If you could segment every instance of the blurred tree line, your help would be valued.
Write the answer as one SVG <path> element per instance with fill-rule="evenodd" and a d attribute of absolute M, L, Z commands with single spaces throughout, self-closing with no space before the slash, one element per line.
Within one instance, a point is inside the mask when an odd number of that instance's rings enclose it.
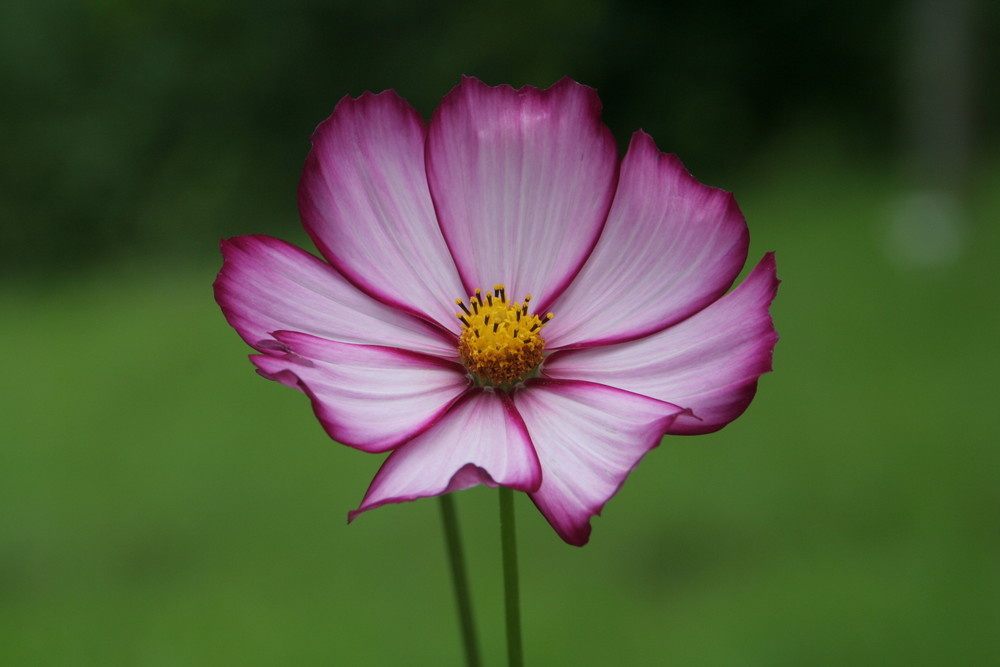
<path fill-rule="evenodd" d="M 905 1 L 874 0 L 864 3 L 805 3 L 798 0 L 703 0 L 697 3 L 648 3 L 637 0 L 515 0 L 507 3 L 309 0 L 223 2 L 219 0 L 37 0 L 0 6 L 0 125 L 3 135 L 0 208 L 3 272 L 74 272 L 83 265 L 132 254 L 182 258 L 214 251 L 217 237 L 248 232 L 287 233 L 296 228 L 295 188 L 311 132 L 343 95 L 394 87 L 427 117 L 463 72 L 495 84 L 548 86 L 564 74 L 598 88 L 605 105 L 604 117 L 624 147 L 632 130 L 642 127 L 653 135 L 662 150 L 678 153 L 699 179 L 724 186 L 728 175 L 783 138 L 824 135 L 862 159 L 890 160 L 899 147 L 900 57 Z M 978 81 L 996 80 L 997 2 L 978 10 Z M 996 91 L 982 88 L 980 126 L 995 127 Z"/>

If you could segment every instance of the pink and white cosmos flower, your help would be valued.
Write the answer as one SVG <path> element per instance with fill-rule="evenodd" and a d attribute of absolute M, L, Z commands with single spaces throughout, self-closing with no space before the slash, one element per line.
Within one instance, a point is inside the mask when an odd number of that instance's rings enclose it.
<path fill-rule="evenodd" d="M 579 546 L 589 541 L 590 519 L 615 494 L 641 458 L 667 435 L 717 431 L 747 409 L 762 373 L 768 372 L 777 337 L 768 310 L 777 288 L 774 258 L 768 253 L 737 288 L 729 290 L 747 259 L 749 231 L 731 194 L 697 183 L 676 157 L 661 153 L 647 134 L 636 131 L 623 160 L 601 116 L 596 91 L 565 78 L 548 89 L 496 87 L 465 77 L 443 100 L 428 124 L 394 91 L 344 98 L 315 132 L 298 191 L 301 216 L 323 259 L 268 236 L 243 236 L 223 241 L 224 264 L 215 284 L 216 298 L 229 322 L 258 353 L 250 357 L 261 375 L 304 392 L 330 438 L 366 452 L 390 452 L 351 518 L 376 507 L 486 484 L 525 491 L 564 541 Z"/>

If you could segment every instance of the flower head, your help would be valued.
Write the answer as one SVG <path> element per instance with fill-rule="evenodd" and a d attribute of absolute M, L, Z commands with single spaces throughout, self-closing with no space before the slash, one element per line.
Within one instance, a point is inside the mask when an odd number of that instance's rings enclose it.
<path fill-rule="evenodd" d="M 601 118 L 596 91 L 565 78 L 547 90 L 489 86 L 466 77 L 440 104 L 428 124 L 394 91 L 345 98 L 316 130 L 300 183 L 299 204 L 304 225 L 324 259 L 268 236 L 243 236 L 223 241 L 224 265 L 215 284 L 216 297 L 232 327 L 259 353 L 250 357 L 261 375 L 307 393 L 318 418 L 332 439 L 367 452 L 390 452 L 352 517 L 376 507 L 484 484 L 524 490 L 565 542 L 586 544 L 591 522 L 646 453 L 666 434 L 699 434 L 717 430 L 744 412 L 755 393 L 758 377 L 769 370 L 776 336 L 768 310 L 777 288 L 773 255 L 767 254 L 738 287 L 728 292 L 747 259 L 748 231 L 732 195 L 696 182 L 675 156 L 660 153 L 648 135 L 636 131 L 623 160 Z"/>

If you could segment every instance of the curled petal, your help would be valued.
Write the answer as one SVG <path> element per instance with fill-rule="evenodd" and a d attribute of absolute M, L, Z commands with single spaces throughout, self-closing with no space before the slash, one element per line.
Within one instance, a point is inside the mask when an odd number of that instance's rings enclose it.
<path fill-rule="evenodd" d="M 471 389 L 453 406 L 451 410 L 426 431 L 394 451 L 379 470 L 359 508 L 348 515 L 351 521 L 359 514 L 384 504 L 401 502 L 439 495 L 481 484 L 492 486 L 501 485 L 524 491 L 532 491 L 538 488 L 541 478 L 539 462 L 523 422 L 506 394 Z"/>
<path fill-rule="evenodd" d="M 676 156 L 660 153 L 649 135 L 636 132 L 621 167 L 618 188 L 602 236 L 583 268 L 552 308 L 557 316 L 545 331 L 549 348 L 601 345 L 640 337 L 684 319 L 719 298 L 732 284 L 747 259 L 748 233 L 744 219 L 730 193 L 703 185 L 692 177 Z"/>
<path fill-rule="evenodd" d="M 436 219 L 426 177 L 424 152 L 426 127 L 417 112 L 392 90 L 378 94 L 366 93 L 356 100 L 345 96 L 328 119 L 319 125 L 313 136 L 313 147 L 306 161 L 299 188 L 299 208 L 305 226 L 323 255 L 350 280 L 381 301 L 431 319 L 453 332 L 459 329 L 453 301 L 465 293 Z"/>
<path fill-rule="evenodd" d="M 294 330 L 341 342 L 394 346 L 450 358 L 456 358 L 455 339 L 436 327 L 374 300 L 350 283 L 327 263 L 286 242 L 266 236 L 240 236 L 222 242 L 223 266 L 214 285 L 216 299 L 228 321 L 248 344 L 264 352 L 273 347 L 272 331 Z"/>
<path fill-rule="evenodd" d="M 679 416 L 667 432 L 673 434 L 699 434 L 718 430 L 741 414 L 753 399 L 759 376 L 771 370 L 772 352 L 778 337 L 768 310 L 778 285 L 773 254 L 769 252 L 737 288 L 700 312 L 673 326 L 641 339 L 608 346 L 554 353 L 546 362 L 545 371 L 548 376 L 599 382 L 673 403 L 691 410 L 693 414 Z"/>
<path fill-rule="evenodd" d="M 676 417 L 685 411 L 676 405 L 602 385 L 587 382 L 548 380 L 530 381 L 528 387 L 514 395 L 515 404 L 525 423 L 541 462 L 543 473 L 542 484 L 530 497 L 560 536 L 569 544 L 581 546 L 588 541 L 591 529 L 589 521 L 618 490 L 645 453 L 659 444 L 663 434 Z"/>
<path fill-rule="evenodd" d="M 431 120 L 428 138 L 428 176 L 440 223 L 467 289 L 504 283 L 515 299 L 530 291 L 542 310 L 566 287 L 593 248 L 605 220 L 614 189 L 618 157 L 614 138 L 600 120 L 600 103 L 594 90 L 565 78 L 546 90 L 532 88 L 490 87 L 475 79 L 467 78 L 444 98 Z"/>
<path fill-rule="evenodd" d="M 367 452 L 384 452 L 397 446 L 431 426 L 469 386 L 464 369 L 458 364 L 433 357 L 394 348 L 345 344 L 322 339 L 300 333 L 284 331 L 275 333 L 275 338 L 283 347 L 282 354 L 253 355 L 251 359 L 263 376 L 303 391 L 310 397 L 315 414 L 332 439 Z"/>

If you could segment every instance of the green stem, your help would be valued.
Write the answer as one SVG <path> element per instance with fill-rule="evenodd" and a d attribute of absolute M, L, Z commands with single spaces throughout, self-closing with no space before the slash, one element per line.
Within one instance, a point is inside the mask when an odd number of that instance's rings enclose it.
<path fill-rule="evenodd" d="M 479 667 L 480 663 L 472 609 L 470 590 L 466 573 L 457 517 L 452 494 L 439 495 L 446 544 L 458 611 L 460 627 L 468 667 Z"/>
<path fill-rule="evenodd" d="M 523 656 L 520 621 L 518 572 L 513 492 L 510 488 L 500 487 L 500 518 L 506 613 L 506 627 L 509 667 L 523 667 Z"/>

